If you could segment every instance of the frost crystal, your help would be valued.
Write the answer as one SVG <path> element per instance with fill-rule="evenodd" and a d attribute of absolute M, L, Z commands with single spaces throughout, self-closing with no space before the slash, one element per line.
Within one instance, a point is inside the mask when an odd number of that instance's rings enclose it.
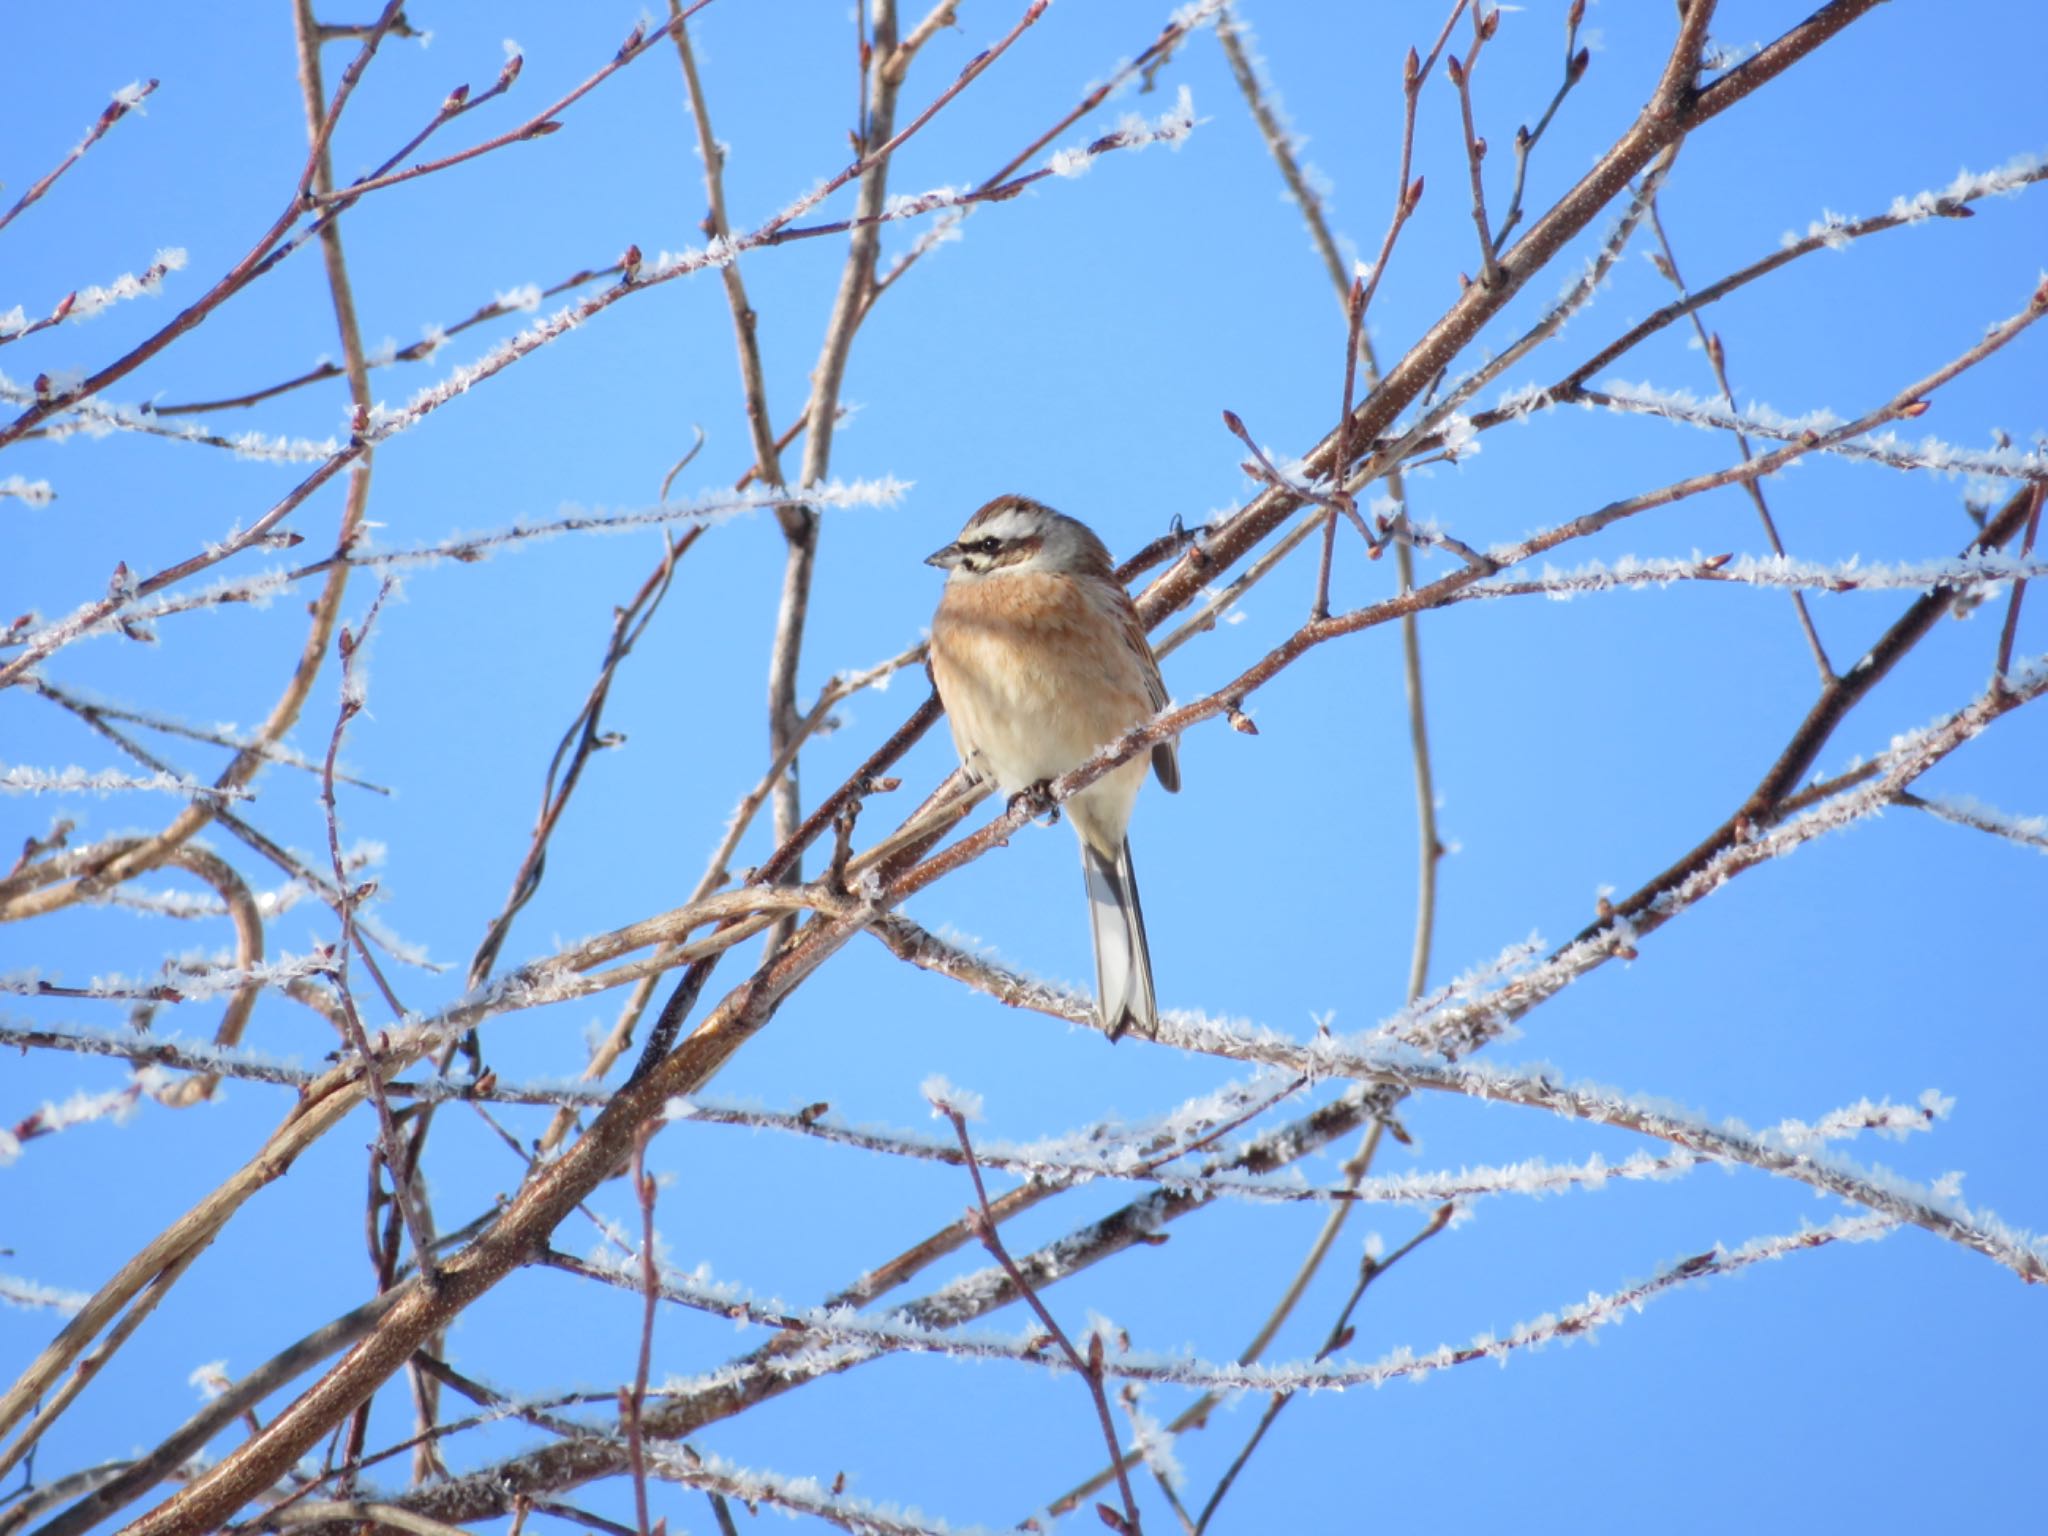
<path fill-rule="evenodd" d="M 934 1073 L 920 1083 L 920 1092 L 932 1104 L 935 1118 L 955 1114 L 968 1121 L 977 1121 L 982 1117 L 983 1101 L 980 1094 L 954 1087 L 943 1075 Z"/>
<path fill-rule="evenodd" d="M 47 480 L 29 480 L 19 475 L 11 475 L 0 479 L 0 497 L 13 496 L 32 506 L 45 506 L 55 499 L 55 494 Z"/>

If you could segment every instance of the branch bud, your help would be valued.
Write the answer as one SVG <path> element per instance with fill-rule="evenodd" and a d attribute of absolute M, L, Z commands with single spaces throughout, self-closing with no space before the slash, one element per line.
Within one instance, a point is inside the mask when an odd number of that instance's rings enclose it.
<path fill-rule="evenodd" d="M 1590 49 L 1582 48 L 1571 59 L 1567 68 L 1567 81 L 1573 84 L 1584 74 L 1590 63 Z"/>
<path fill-rule="evenodd" d="M 1575 32 L 1584 20 L 1586 0 L 1573 0 L 1569 8 L 1567 18 L 1568 31 Z"/>
<path fill-rule="evenodd" d="M 1422 198 L 1424 189 L 1425 177 L 1418 175 L 1408 189 L 1404 201 L 1403 216 L 1412 215 Z"/>
<path fill-rule="evenodd" d="M 622 62 L 639 49 L 646 37 L 646 25 L 643 20 L 635 25 L 618 51 L 617 59 Z"/>
<path fill-rule="evenodd" d="M 1482 42 L 1491 40 L 1498 29 L 1501 12 L 1497 7 L 1487 13 L 1479 25 L 1478 34 Z"/>
<path fill-rule="evenodd" d="M 1453 84 L 1463 88 L 1465 84 L 1465 70 L 1458 57 L 1453 54 L 1447 54 L 1445 58 L 1446 71 Z"/>
<path fill-rule="evenodd" d="M 515 53 L 508 57 L 499 74 L 493 88 L 494 93 L 507 90 L 518 78 L 523 68 L 523 54 Z"/>
<path fill-rule="evenodd" d="M 1483 160 L 1487 153 L 1488 146 L 1485 137 L 1479 136 L 1473 140 L 1473 153 L 1475 160 Z"/>
<path fill-rule="evenodd" d="M 444 115 L 451 115 L 459 111 L 467 101 L 471 87 L 465 82 L 452 89 L 444 100 L 441 110 Z"/>
<path fill-rule="evenodd" d="M 1930 408 L 1931 402 L 1923 398 L 1913 401 L 1901 410 L 1900 415 L 1907 419 L 1916 419 L 1925 414 Z M 2044 292 L 2048 292 L 2048 285 L 2044 285 Z"/>
<path fill-rule="evenodd" d="M 1420 60 L 1416 49 L 1411 46 L 1404 62 L 1403 72 L 1404 88 L 1412 93 L 1418 81 L 1420 69 Z"/>

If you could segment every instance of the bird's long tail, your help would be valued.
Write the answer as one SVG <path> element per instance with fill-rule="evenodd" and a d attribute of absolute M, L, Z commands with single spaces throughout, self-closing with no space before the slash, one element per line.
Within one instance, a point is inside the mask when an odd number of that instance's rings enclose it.
<path fill-rule="evenodd" d="M 1134 1024 L 1147 1033 L 1156 1033 L 1157 1009 L 1143 917 L 1127 839 L 1112 859 L 1082 839 L 1081 847 L 1098 979 L 1097 1016 L 1113 1042 Z"/>

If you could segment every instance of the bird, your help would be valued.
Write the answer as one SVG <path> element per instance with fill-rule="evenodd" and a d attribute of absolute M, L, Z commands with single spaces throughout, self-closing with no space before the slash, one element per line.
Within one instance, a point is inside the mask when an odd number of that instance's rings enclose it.
<path fill-rule="evenodd" d="M 925 560 L 948 573 L 930 628 L 930 668 L 963 768 L 1014 798 L 1045 785 L 1166 706 L 1167 693 L 1145 629 L 1102 541 L 1087 525 L 1025 496 L 999 495 L 975 512 L 955 539 Z M 1157 1005 L 1144 923 L 1126 830 L 1149 760 L 1138 754 L 1071 796 L 1065 807 L 1079 840 L 1096 965 L 1098 1021 L 1113 1042 L 1134 1026 L 1156 1035 Z M 1178 792 L 1180 781 L 1176 739 L 1154 745 L 1148 764 L 1166 791 Z"/>

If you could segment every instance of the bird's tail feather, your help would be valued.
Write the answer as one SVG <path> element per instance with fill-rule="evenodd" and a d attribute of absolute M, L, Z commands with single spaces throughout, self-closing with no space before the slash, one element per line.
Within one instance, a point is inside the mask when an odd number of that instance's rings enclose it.
<path fill-rule="evenodd" d="M 1141 906 L 1127 839 L 1113 860 L 1083 840 L 1081 846 L 1097 972 L 1097 1014 L 1113 1042 L 1134 1024 L 1150 1034 L 1156 1031 L 1157 1007 Z"/>

